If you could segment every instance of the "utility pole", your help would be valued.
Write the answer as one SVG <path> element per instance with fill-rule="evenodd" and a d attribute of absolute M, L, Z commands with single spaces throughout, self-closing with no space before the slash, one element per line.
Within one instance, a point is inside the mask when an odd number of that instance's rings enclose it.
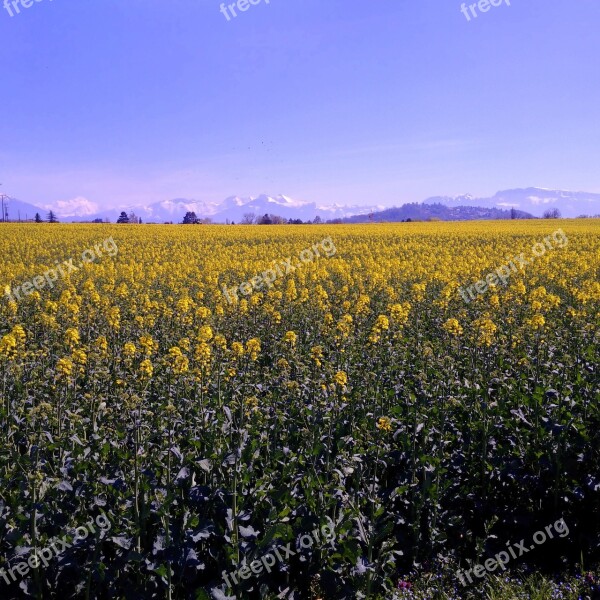
<path fill-rule="evenodd" d="M 8 222 L 8 202 L 10 199 L 9 195 L 4 194 L 0 194 L 1 207 L 2 211 L 1 215 L 2 219 L 2 222 Z"/>
<path fill-rule="evenodd" d="M 2 222 L 8 222 L 8 201 L 10 197 L 4 194 L 0 194 L 0 197 L 2 209 Z"/>

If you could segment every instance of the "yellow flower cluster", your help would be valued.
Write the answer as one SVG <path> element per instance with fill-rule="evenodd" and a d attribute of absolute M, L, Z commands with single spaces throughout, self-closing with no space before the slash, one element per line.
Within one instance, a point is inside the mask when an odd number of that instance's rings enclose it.
<path fill-rule="evenodd" d="M 295 347 L 297 339 L 297 335 L 296 333 L 292 331 L 288 331 L 284 336 L 284 342 L 286 342 L 291 348 Z"/>
<path fill-rule="evenodd" d="M 336 384 L 341 387 L 347 386 L 346 385 L 348 380 L 347 375 L 344 371 L 339 371 L 334 375 L 333 382 Z"/>
<path fill-rule="evenodd" d="M 392 425 L 391 420 L 387 417 L 380 417 L 376 425 L 377 428 L 385 432 L 390 432 L 392 429 Z"/>
<path fill-rule="evenodd" d="M 260 339 L 255 338 L 251 338 L 253 339 L 248 340 L 246 344 L 246 352 L 250 355 L 250 359 L 255 362 L 261 349 Z"/>
<path fill-rule="evenodd" d="M 375 344 L 380 341 L 382 332 L 389 330 L 389 321 L 388 317 L 384 315 L 380 315 L 373 326 L 369 337 L 369 341 L 373 344 Z"/>
<path fill-rule="evenodd" d="M 443 327 L 446 331 L 452 335 L 457 336 L 461 335 L 463 333 L 463 329 L 456 318 L 450 318 L 444 323 Z"/>
<path fill-rule="evenodd" d="M 167 359 L 167 363 L 171 366 L 173 373 L 177 375 L 181 375 L 187 373 L 189 369 L 189 359 L 184 355 L 182 351 L 178 346 L 174 346 L 169 349 Z"/>
<path fill-rule="evenodd" d="M 491 319 L 486 317 L 478 318 L 473 322 L 476 332 L 476 342 L 478 346 L 482 346 L 489 347 L 493 343 L 497 327 Z"/>
<path fill-rule="evenodd" d="M 17 342 L 14 335 L 8 334 L 3 336 L 0 340 L 0 356 L 11 357 L 16 354 Z"/>
<path fill-rule="evenodd" d="M 20 325 L 16 325 L 12 328 L 11 332 L 5 335 L 0 338 L 0 357 L 13 358 L 17 356 L 19 352 L 19 349 L 24 349 L 26 338 L 27 337 L 24 328 Z"/>

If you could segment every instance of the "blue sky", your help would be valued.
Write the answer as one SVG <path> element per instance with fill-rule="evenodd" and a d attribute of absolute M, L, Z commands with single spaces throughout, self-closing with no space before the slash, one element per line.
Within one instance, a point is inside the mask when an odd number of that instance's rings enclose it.
<path fill-rule="evenodd" d="M 263 0 L 228 21 L 216 0 L 39 0 L 11 17 L 0 4 L 0 67 L 3 115 L 0 120 L 0 191 L 29 203 L 89 202 L 103 208 L 183 197 L 215 202 L 231 195 L 285 194 L 294 198 L 321 203 L 396 205 L 440 194 L 490 195 L 499 189 L 533 186 L 600 192 L 600 85 L 598 75 L 600 7 L 598 0 L 510 0 L 467 22 L 458 0 L 269 0 Z"/>

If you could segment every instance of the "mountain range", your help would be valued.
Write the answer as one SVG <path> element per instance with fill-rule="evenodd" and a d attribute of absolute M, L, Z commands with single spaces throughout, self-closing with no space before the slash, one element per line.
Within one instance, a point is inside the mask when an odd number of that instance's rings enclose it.
<path fill-rule="evenodd" d="M 560 211 L 562 217 L 573 218 L 584 215 L 600 215 L 600 194 L 594 193 L 553 190 L 542 188 L 531 187 L 499 191 L 494 196 L 487 198 L 475 197 L 468 194 L 454 197 L 445 196 L 429 198 L 425 203 L 430 204 L 439 203 L 450 207 L 463 206 L 504 209 L 515 209 L 530 213 L 536 217 L 541 217 L 545 211 L 556 208 Z"/>
<path fill-rule="evenodd" d="M 231 196 L 220 202 L 206 202 L 182 198 L 161 201 L 149 205 L 127 206 L 100 211 L 95 204 L 83 198 L 51 205 L 42 204 L 38 206 L 13 199 L 8 201 L 9 220 L 32 218 L 38 212 L 44 220 L 48 211 L 53 210 L 61 221 L 79 222 L 99 219 L 115 223 L 121 211 L 133 212 L 146 223 L 180 222 L 186 212 L 195 212 L 199 218 L 209 218 L 216 223 L 234 222 L 239 223 L 248 212 L 260 217 L 266 213 L 278 215 L 287 219 L 313 220 L 317 215 L 323 220 L 340 219 L 356 222 L 369 220 L 369 215 L 377 216 L 376 220 L 399 220 L 407 218 L 424 218 L 433 216 L 445 220 L 484 219 L 505 218 L 506 212 L 512 208 L 523 213 L 520 218 L 527 216 L 542 217 L 546 210 L 557 208 L 563 217 L 571 218 L 583 215 L 600 215 L 600 194 L 594 193 L 553 190 L 533 187 L 500 191 L 491 197 L 477 197 L 470 195 L 431 197 L 420 203 L 405 204 L 400 208 L 389 209 L 382 205 L 358 205 L 350 206 L 339 204 L 321 205 L 311 202 L 295 200 L 285 195 L 271 196 L 265 194 L 255 197 Z M 438 205 L 436 210 L 430 205 Z"/>
<path fill-rule="evenodd" d="M 122 211 L 128 213 L 133 212 L 146 223 L 181 222 L 186 212 L 195 212 L 198 218 L 210 218 L 214 223 L 241 222 L 244 216 L 251 213 L 255 215 L 274 214 L 289 219 L 313 220 L 318 214 L 323 220 L 342 218 L 356 214 L 368 213 L 383 209 L 384 205 L 374 206 L 345 206 L 333 204 L 328 206 L 319 206 L 315 203 L 295 200 L 283 195 L 273 197 L 265 194 L 256 197 L 243 198 L 236 196 L 229 197 L 221 202 L 206 202 L 180 198 L 162 201 L 144 206 L 129 205 L 103 211 L 92 212 L 87 202 L 81 211 L 71 205 L 67 211 L 59 206 L 44 205 L 43 207 L 25 203 L 15 199 L 9 201 L 9 220 L 32 218 L 38 212 L 44 220 L 49 210 L 53 210 L 61 221 L 79 222 L 83 221 L 88 222 L 98 219 L 115 223 Z"/>

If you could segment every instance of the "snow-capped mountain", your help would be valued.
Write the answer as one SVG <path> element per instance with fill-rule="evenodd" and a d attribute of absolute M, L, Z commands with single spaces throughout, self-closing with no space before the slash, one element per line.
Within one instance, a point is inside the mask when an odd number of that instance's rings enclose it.
<path fill-rule="evenodd" d="M 142 218 L 143 222 L 152 222 L 157 223 L 172 222 L 176 223 L 181 221 L 186 212 L 195 212 L 197 216 L 209 216 L 215 213 L 219 205 L 216 203 L 206 203 L 206 202 L 177 198 L 178 199 L 166 200 L 148 205 L 123 205 L 117 208 L 107 210 L 91 214 L 65 215 L 58 211 L 58 215 L 66 221 L 89 221 L 97 219 L 101 219 L 104 221 L 115 222 L 123 210 L 129 215 L 132 211 L 138 217 Z"/>
<path fill-rule="evenodd" d="M 343 217 L 355 214 L 360 214 L 383 208 L 379 206 L 318 206 L 314 203 L 296 200 L 284 195 L 272 196 L 264 194 L 256 197 L 247 197 L 231 196 L 220 202 L 204 202 L 181 198 L 162 201 L 145 206 L 127 206 L 117 209 L 113 209 L 84 217 L 86 221 L 100 218 L 114 223 L 122 210 L 128 213 L 133 212 L 145 222 L 154 222 L 158 223 L 169 222 L 179 223 L 187 212 L 195 212 L 198 218 L 210 218 L 214 223 L 240 222 L 246 214 L 253 214 L 258 217 L 267 213 L 277 215 L 289 219 L 313 220 L 318 214 L 323 220 Z M 81 218 L 73 217 L 65 220 L 84 220 Z"/>
<path fill-rule="evenodd" d="M 506 190 L 497 192 L 492 198 L 478 198 L 469 194 L 453 197 L 447 196 L 433 197 L 424 201 L 425 204 L 439 203 L 450 207 L 461 206 L 507 209 L 513 208 L 524 211 L 538 217 L 542 217 L 545 211 L 556 208 L 560 211 L 562 217 L 571 218 L 583 215 L 600 215 L 600 194 L 592 193 L 563 191 L 532 187 L 530 188 Z"/>
<path fill-rule="evenodd" d="M 257 197 L 245 198 L 234 197 L 226 199 L 218 212 L 210 217 L 216 222 L 224 222 L 228 221 L 240 222 L 245 214 L 253 214 L 260 216 L 267 214 L 274 214 L 289 219 L 313 220 L 318 215 L 324 220 L 348 216 L 352 214 L 369 212 L 379 207 L 361 206 L 318 206 L 314 203 L 295 200 L 287 196 L 281 195 L 274 197 L 264 194 Z"/>

